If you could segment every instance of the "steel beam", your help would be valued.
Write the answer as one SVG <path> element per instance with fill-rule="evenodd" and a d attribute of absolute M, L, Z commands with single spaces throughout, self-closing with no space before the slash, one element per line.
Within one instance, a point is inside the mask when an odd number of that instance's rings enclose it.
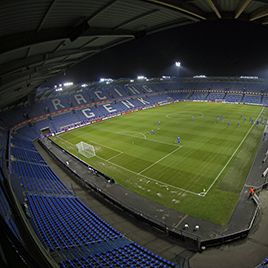
<path fill-rule="evenodd" d="M 237 19 L 243 12 L 252 1 L 253 0 L 241 0 L 238 7 L 236 12 L 235 15 L 235 19 Z"/>
<path fill-rule="evenodd" d="M 170 9 L 177 12 L 183 17 L 185 17 L 191 20 L 196 21 L 202 20 L 206 20 L 206 18 L 203 13 L 196 9 L 197 8 L 193 9 L 192 7 L 187 6 L 187 3 L 185 4 L 182 2 L 171 0 L 164 1 L 162 0 L 146 0 L 144 1 L 158 6 L 159 6 Z"/>
<path fill-rule="evenodd" d="M 45 29 L 41 30 L 37 33 L 34 31 L 20 33 L 12 35 L 6 36 L 1 37 L 1 41 L 0 54 L 5 52 L 14 50 L 19 48 L 31 46 L 32 45 L 50 41 L 59 40 L 70 39 L 74 37 L 70 35 L 76 30 L 71 28 L 55 28 L 53 29 Z M 102 28 L 90 27 L 89 29 L 83 32 L 80 36 L 97 37 L 107 37 L 107 36 L 111 37 L 126 38 L 135 37 L 136 32 L 125 30 L 115 30 L 108 28 Z"/>
<path fill-rule="evenodd" d="M 217 7 L 215 2 L 213 1 L 215 0 L 207 0 L 208 3 L 210 7 L 215 13 L 218 18 L 221 19 L 222 17 Z"/>

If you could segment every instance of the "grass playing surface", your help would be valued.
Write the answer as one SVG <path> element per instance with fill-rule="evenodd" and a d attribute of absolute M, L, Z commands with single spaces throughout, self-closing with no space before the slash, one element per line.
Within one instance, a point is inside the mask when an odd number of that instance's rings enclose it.
<path fill-rule="evenodd" d="M 67 132 L 53 138 L 58 144 L 88 163 L 97 169 L 115 179 L 116 182 L 148 198 L 189 215 L 201 218 L 219 224 L 227 224 L 238 200 L 247 175 L 254 159 L 263 129 L 263 125 L 258 126 L 250 124 L 250 119 L 266 118 L 266 109 L 258 106 L 224 104 L 216 103 L 203 103 L 181 102 L 129 114 Z M 79 154 L 75 145 L 82 141 L 91 144 L 95 147 L 96 157 L 86 158 Z M 181 136 L 181 145 L 177 144 L 177 136 Z M 231 125 L 227 126 L 230 120 Z"/>

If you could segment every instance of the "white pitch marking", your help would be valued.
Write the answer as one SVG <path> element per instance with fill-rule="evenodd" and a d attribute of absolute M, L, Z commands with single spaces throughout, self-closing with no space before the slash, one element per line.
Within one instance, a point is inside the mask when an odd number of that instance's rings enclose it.
<path fill-rule="evenodd" d="M 146 141 L 147 137 L 144 133 L 140 132 L 132 131 L 120 131 L 122 132 L 117 132 L 117 134 L 122 135 L 124 135 L 138 138 L 140 137 L 137 137 L 137 134 L 143 136 L 143 137 Z M 130 134 L 127 134 L 128 133 Z M 131 134 L 132 133 L 134 134 Z"/>
<path fill-rule="evenodd" d="M 118 153 L 118 154 L 107 159 L 108 160 L 109 160 L 113 159 L 122 154 L 124 153 L 122 152 Z"/>
<path fill-rule="evenodd" d="M 105 145 L 101 144 L 98 143 L 93 140 L 87 138 L 87 140 L 91 141 L 91 142 L 103 147 L 116 151 L 120 153 L 124 153 L 122 151 L 115 149 Z M 90 135 L 88 134 L 84 134 L 88 136 Z"/>
<path fill-rule="evenodd" d="M 168 118 L 172 118 L 176 119 L 177 117 L 175 116 L 175 117 L 171 115 L 182 115 L 190 116 L 192 115 L 186 112 L 180 111 L 182 112 L 177 112 L 166 114 L 167 119 Z M 200 112 L 196 112 L 192 111 L 193 114 L 194 112 L 194 116 L 199 116 L 197 117 L 203 118 L 204 116 L 204 114 Z"/>
<path fill-rule="evenodd" d="M 161 184 L 166 185 L 179 190 L 191 194 L 198 196 L 200 196 L 199 193 L 193 192 L 189 190 L 184 189 L 179 187 L 174 186 L 167 183 L 162 182 L 157 180 L 141 174 L 138 174 L 138 173 L 124 167 L 114 163 L 97 155 L 95 157 L 99 158 L 107 162 L 108 162 L 113 165 L 130 172 L 139 176 L 141 176 L 149 180 L 149 181 L 146 182 L 149 183 L 150 181 L 154 181 Z M 72 143 L 60 137 L 57 138 L 59 138 L 75 147 Z M 178 149 L 182 147 L 177 148 Z"/>
<path fill-rule="evenodd" d="M 177 148 L 166 155 L 158 160 L 147 167 L 143 169 L 143 170 L 138 173 L 139 174 L 140 174 L 147 170 L 153 166 L 169 156 L 175 152 L 183 147 L 184 146 L 179 146 L 181 147 L 177 147 Z"/>
<path fill-rule="evenodd" d="M 124 167 L 112 162 L 101 157 L 96 155 L 97 158 L 102 159 L 102 160 L 107 162 L 122 169 L 132 173 L 138 176 L 141 176 L 151 181 L 155 181 L 157 183 L 172 187 L 173 188 L 177 189 L 183 192 L 184 192 L 198 196 L 200 196 L 199 193 L 193 192 L 189 190 L 184 189 L 179 187 L 174 186 L 167 183 L 162 182 L 147 176 L 140 174 L 138 174 L 138 173 Z"/>
<path fill-rule="evenodd" d="M 174 144 L 166 142 L 160 141 L 153 139 L 148 138 L 148 140 L 147 137 L 143 139 L 145 140 L 161 144 L 165 144 L 173 146 L 177 146 L 178 145 L 174 143 Z M 134 137 L 138 139 L 142 139 L 144 138 L 141 138 L 137 136 L 127 134 L 124 132 L 119 132 L 116 134 L 127 136 Z M 141 132 L 138 133 L 142 134 Z M 143 135 L 147 136 L 145 134 Z"/>
<path fill-rule="evenodd" d="M 241 146 L 251 131 L 255 124 L 255 123 L 258 119 L 262 113 L 264 109 L 264 106 L 260 112 L 252 125 L 240 143 L 234 152 L 229 159 L 225 165 L 214 180 L 207 190 L 206 190 L 202 196 L 205 196 L 210 190 L 216 182 L 220 176 L 223 172 L 230 162 Z"/>
<path fill-rule="evenodd" d="M 66 140 L 63 138 L 59 136 L 56 136 L 56 138 L 57 138 L 68 144 L 72 145 L 70 146 L 76 148 L 75 145 L 67 140 Z"/>

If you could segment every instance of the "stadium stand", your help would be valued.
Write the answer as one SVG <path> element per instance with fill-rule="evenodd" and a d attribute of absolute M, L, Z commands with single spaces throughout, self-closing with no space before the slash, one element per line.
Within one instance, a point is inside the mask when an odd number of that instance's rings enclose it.
<path fill-rule="evenodd" d="M 254 95 L 245 95 L 242 101 L 242 102 L 249 103 L 254 103 L 258 104 L 261 103 L 261 97 L 259 94 L 258 96 Z"/>
<path fill-rule="evenodd" d="M 9 228 L 12 232 L 14 236 L 21 240 L 21 236 L 18 228 L 15 222 L 14 216 L 11 211 L 12 211 L 9 203 L 3 188 L 2 187 L 2 183 L 4 182 L 4 178 L 2 174 L 2 170 L 0 168 L 0 214 Z"/>
<path fill-rule="evenodd" d="M 225 93 L 217 93 L 211 92 L 208 96 L 208 97 L 207 99 L 211 101 L 219 100 L 223 100 L 225 96 Z"/>
<path fill-rule="evenodd" d="M 192 100 L 206 100 L 209 93 L 208 92 L 202 93 L 204 92 L 194 92 L 190 97 L 189 99 Z"/>
<path fill-rule="evenodd" d="M 27 150 L 20 148 L 15 147 L 13 148 L 12 149 L 12 155 L 15 159 L 22 160 L 27 162 L 31 162 L 40 163 L 40 164 L 44 163 L 44 161 L 40 155 L 36 152 L 31 150 Z"/>
<path fill-rule="evenodd" d="M 241 94 L 236 94 L 228 93 L 225 98 L 225 101 L 228 102 L 241 102 L 243 97 L 243 95 Z"/>
<path fill-rule="evenodd" d="M 105 267 L 103 266 L 116 267 L 147 266 L 154 267 L 174 267 L 176 265 L 154 254 L 126 238 L 120 233 L 100 218 L 77 198 L 73 195 L 72 191 L 68 189 L 48 166 L 29 140 L 25 139 L 27 149 L 16 148 L 15 144 L 20 146 L 23 142 L 22 134 L 33 137 L 35 132 L 32 127 L 27 126 L 18 134 L 18 138 L 13 134 L 11 151 L 12 159 L 12 174 L 21 179 L 21 185 L 25 194 L 27 205 L 27 215 L 30 215 L 31 222 L 38 236 L 48 250 L 52 253 L 56 254 L 61 267 Z M 7 211 L 6 204 L 2 203 L 1 212 L 5 213 Z M 0 197 L 2 200 L 2 195 L 0 191 Z"/>
<path fill-rule="evenodd" d="M 229 82 L 215 82 L 213 79 L 204 81 L 190 80 L 177 81 L 175 78 L 168 81 L 154 81 L 130 83 L 122 82 L 114 82 L 108 85 L 99 83 L 89 83 L 87 87 L 83 88 L 78 84 L 71 90 L 61 92 L 53 91 L 49 96 L 37 97 L 33 103 L 25 103 L 13 109 L 6 109 L 0 113 L 5 126 L 12 127 L 23 121 L 26 122 L 30 120 L 39 121 L 38 132 L 40 128 L 48 127 L 55 131 L 59 131 L 74 123 L 85 123 L 85 121 L 96 119 L 105 116 L 126 111 L 130 109 L 138 109 L 150 105 L 155 105 L 160 102 L 166 102 L 170 96 L 174 100 L 209 100 L 207 101 L 223 100 L 227 102 L 244 102 L 258 104 L 267 104 L 267 97 L 260 94 L 267 84 L 263 83 Z M 90 109 L 94 116 L 89 116 L 89 110 L 85 114 L 84 109 Z M 127 99 L 131 104 L 126 104 Z"/>

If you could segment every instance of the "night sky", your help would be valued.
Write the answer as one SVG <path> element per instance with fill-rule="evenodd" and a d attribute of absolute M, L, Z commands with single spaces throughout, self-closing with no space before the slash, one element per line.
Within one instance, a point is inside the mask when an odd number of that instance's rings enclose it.
<path fill-rule="evenodd" d="M 117 78 L 124 77 L 136 77 L 139 73 L 149 77 L 154 77 L 164 75 L 189 76 L 200 74 L 204 74 L 208 76 L 228 76 L 255 75 L 268 78 L 268 26 L 262 26 L 254 23 L 250 23 L 235 21 L 215 21 L 213 22 L 205 22 L 188 25 L 164 31 L 125 43 L 105 51 L 92 57 L 77 65 L 66 72 L 66 76 L 60 76 L 55 81 L 71 80 L 76 82 L 97 80 L 101 77 Z M 177 69 L 174 65 L 176 60 L 181 61 L 183 68 Z"/>

